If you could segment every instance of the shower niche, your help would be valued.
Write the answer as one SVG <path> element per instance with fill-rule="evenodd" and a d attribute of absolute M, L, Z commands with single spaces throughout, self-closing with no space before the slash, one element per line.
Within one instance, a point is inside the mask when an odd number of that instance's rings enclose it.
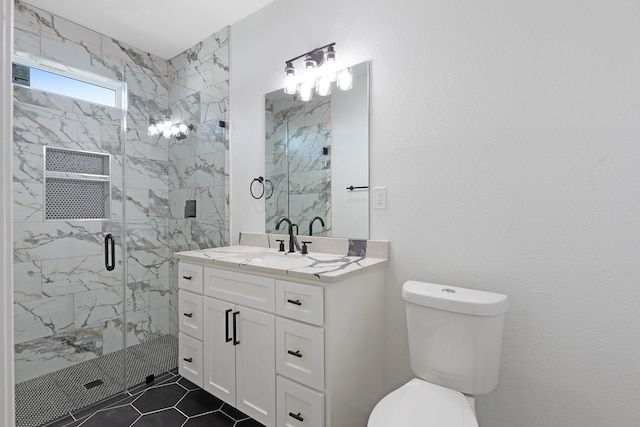
<path fill-rule="evenodd" d="M 111 158 L 109 154 L 55 148 L 44 146 L 45 170 L 45 220 L 77 220 L 88 219 L 92 220 L 111 219 Z"/>

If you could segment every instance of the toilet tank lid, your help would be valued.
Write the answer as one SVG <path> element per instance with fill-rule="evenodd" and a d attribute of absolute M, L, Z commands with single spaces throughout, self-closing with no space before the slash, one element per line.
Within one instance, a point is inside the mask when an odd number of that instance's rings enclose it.
<path fill-rule="evenodd" d="M 441 310 L 465 314 L 481 316 L 493 316 L 503 314 L 508 309 L 508 297 L 502 294 L 470 289 L 423 282 L 415 281 L 407 281 L 403 286 L 402 291 L 402 295 L 405 300 L 411 303 Z"/>

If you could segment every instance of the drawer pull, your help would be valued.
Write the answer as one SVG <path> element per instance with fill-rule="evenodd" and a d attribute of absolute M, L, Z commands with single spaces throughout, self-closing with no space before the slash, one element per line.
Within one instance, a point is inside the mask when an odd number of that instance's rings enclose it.
<path fill-rule="evenodd" d="M 234 310 L 230 309 L 227 309 L 225 312 L 225 342 L 229 342 L 233 340 L 232 339 L 229 335 L 229 314 Z"/>
<path fill-rule="evenodd" d="M 183 358 L 184 361 L 191 363 L 193 362 L 193 358 Z"/>
<path fill-rule="evenodd" d="M 193 313 L 183 313 L 184 316 L 191 318 L 193 317 Z"/>
<path fill-rule="evenodd" d="M 301 358 L 302 358 L 303 355 L 302 354 L 299 350 L 294 351 L 288 350 L 287 353 L 296 357 Z"/>
<path fill-rule="evenodd" d="M 235 346 L 239 344 L 240 342 L 241 341 L 237 340 L 237 316 L 240 314 L 239 311 L 235 311 L 233 314 L 233 345 Z"/>
<path fill-rule="evenodd" d="M 305 421 L 303 417 L 301 417 L 301 413 L 299 412 L 296 414 L 292 413 L 294 412 L 289 412 L 289 416 L 301 422 Z"/>
<path fill-rule="evenodd" d="M 299 300 L 297 300 L 287 299 L 287 302 L 295 305 L 301 306 L 302 304 L 303 303 Z"/>
<path fill-rule="evenodd" d="M 188 280 L 192 280 L 192 276 L 183 276 L 183 279 Z"/>

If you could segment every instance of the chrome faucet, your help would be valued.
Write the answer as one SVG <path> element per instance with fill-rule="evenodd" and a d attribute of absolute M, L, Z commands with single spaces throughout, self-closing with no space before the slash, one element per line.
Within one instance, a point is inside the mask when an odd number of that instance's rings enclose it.
<path fill-rule="evenodd" d="M 287 252 L 291 253 L 295 252 L 294 245 L 294 239 L 293 228 L 294 224 L 288 218 L 284 217 L 281 217 L 276 224 L 276 225 L 275 229 L 278 230 L 282 222 L 286 222 L 288 224 L 289 228 L 289 251 Z"/>
<path fill-rule="evenodd" d="M 316 216 L 310 221 L 309 228 L 309 236 L 313 236 L 313 225 L 316 220 L 319 220 L 323 228 L 324 226 L 325 228 L 325 224 L 322 218 L 318 216 Z"/>

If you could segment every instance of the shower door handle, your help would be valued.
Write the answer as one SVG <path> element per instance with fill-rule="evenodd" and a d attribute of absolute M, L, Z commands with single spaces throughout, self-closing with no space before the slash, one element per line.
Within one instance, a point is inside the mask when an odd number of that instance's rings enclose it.
<path fill-rule="evenodd" d="M 112 234 L 107 234 L 105 237 L 105 267 L 107 271 L 112 271 L 115 267 L 115 244 L 114 239 Z"/>

